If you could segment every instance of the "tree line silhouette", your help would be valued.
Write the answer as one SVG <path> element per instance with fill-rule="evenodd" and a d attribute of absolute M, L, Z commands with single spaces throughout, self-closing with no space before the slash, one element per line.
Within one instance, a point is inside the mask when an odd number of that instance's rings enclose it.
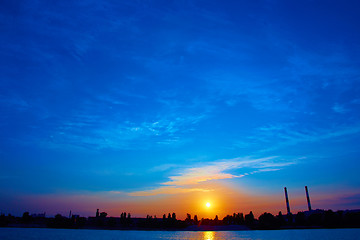
<path fill-rule="evenodd" d="M 313 211 L 299 212 L 295 215 L 291 214 L 283 215 L 280 211 L 277 216 L 266 212 L 261 214 L 257 220 L 251 210 L 248 214 L 239 213 L 235 213 L 225 216 L 221 221 L 216 214 L 215 219 L 204 218 L 198 219 L 197 214 L 193 217 L 188 213 L 185 220 L 178 220 L 175 213 L 164 215 L 160 218 L 150 215 L 145 218 L 132 218 L 130 213 L 123 212 L 119 217 L 107 217 L 107 213 L 103 212 L 101 213 L 97 212 L 96 217 L 90 217 L 86 218 L 70 214 L 68 218 L 59 214 L 47 219 L 44 215 L 30 215 L 29 212 L 25 212 L 22 217 L 15 217 L 10 214 L 6 216 L 3 214 L 0 215 L 0 227 L 38 227 L 61 228 L 79 228 L 122 229 L 185 229 L 190 227 L 205 226 L 227 226 L 240 225 L 245 226 L 249 229 L 276 229 L 299 228 L 339 228 L 360 227 L 360 210 L 356 211 L 349 211 L 315 210 Z"/>

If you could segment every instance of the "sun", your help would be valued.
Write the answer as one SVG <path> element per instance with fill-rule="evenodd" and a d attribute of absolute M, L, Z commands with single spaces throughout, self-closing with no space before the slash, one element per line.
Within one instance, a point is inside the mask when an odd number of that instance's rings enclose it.
<path fill-rule="evenodd" d="M 212 205 L 208 202 L 206 204 L 207 209 L 208 208 Z"/>

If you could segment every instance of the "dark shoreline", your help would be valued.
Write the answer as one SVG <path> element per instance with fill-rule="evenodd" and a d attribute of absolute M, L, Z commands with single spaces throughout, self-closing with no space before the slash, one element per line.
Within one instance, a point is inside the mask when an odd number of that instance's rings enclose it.
<path fill-rule="evenodd" d="M 286 230 L 300 230 L 323 229 L 359 229 L 360 227 L 331 227 L 333 228 L 325 227 L 311 227 L 305 226 L 289 227 L 285 227 L 273 229 L 263 229 L 257 228 L 251 229 L 244 225 L 239 225 L 217 226 L 208 226 L 204 225 L 200 226 L 191 226 L 184 228 L 166 228 L 162 229 L 160 228 L 156 229 L 152 228 L 136 228 L 138 227 L 130 228 L 117 228 L 95 227 L 69 228 L 50 227 L 37 225 L 38 226 L 32 225 L 26 225 L 21 224 L 17 225 L 1 226 L 0 228 L 25 229 L 58 229 L 81 230 L 99 230 L 122 231 L 180 231 L 191 232 L 214 231 L 263 231 Z"/>
<path fill-rule="evenodd" d="M 213 219 L 202 218 L 199 221 L 196 214 L 193 219 L 189 213 L 185 220 L 178 220 L 175 213 L 166 215 L 161 218 L 154 217 L 149 215 L 145 218 L 132 218 L 130 214 L 122 213 L 120 217 L 108 217 L 105 212 L 98 214 L 94 217 L 81 217 L 78 215 L 69 215 L 69 217 L 65 217 L 59 214 L 54 217 L 45 217 L 45 214 L 35 214 L 31 215 L 26 211 L 22 217 L 0 215 L 0 227 L 25 228 L 42 228 L 65 229 L 83 229 L 106 230 L 113 230 L 164 231 L 233 231 L 256 230 L 278 230 L 301 229 L 323 229 L 360 228 L 360 210 L 349 210 L 333 212 L 332 210 L 314 210 L 312 211 L 300 212 L 293 214 L 282 215 L 281 212 L 275 216 L 270 213 L 264 213 L 256 219 L 250 210 L 250 214 L 236 213 L 226 216 L 221 220 L 217 216 Z"/>

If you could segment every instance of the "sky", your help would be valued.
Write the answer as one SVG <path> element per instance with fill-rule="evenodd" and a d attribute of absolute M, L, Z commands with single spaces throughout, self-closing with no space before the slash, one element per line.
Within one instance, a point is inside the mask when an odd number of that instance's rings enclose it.
<path fill-rule="evenodd" d="M 175 212 L 179 218 L 185 218 L 187 213 L 201 217 L 223 217 L 227 214 L 253 211 L 256 216 L 266 211 L 275 214 L 286 211 L 284 187 L 288 189 L 292 213 L 307 210 L 304 186 L 308 186 L 313 209 L 360 209 L 360 147 L 360 41 L 358 1 L 283 1 L 279 0 L 247 1 L 156 0 L 152 1 L 25 1 L 1 1 L 0 18 L 0 213 L 20 215 L 24 212 L 68 215 L 68 211 L 85 216 L 94 216 L 97 208 L 115 217 L 125 211 L 139 217 Z M 207 201 L 212 207 L 204 207 Z"/>

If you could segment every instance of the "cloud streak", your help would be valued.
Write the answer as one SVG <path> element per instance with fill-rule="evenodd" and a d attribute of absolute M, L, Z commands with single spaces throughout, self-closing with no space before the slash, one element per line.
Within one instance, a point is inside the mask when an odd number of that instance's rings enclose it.
<path fill-rule="evenodd" d="M 197 166 L 186 168 L 174 175 L 169 177 L 169 181 L 163 182 L 160 187 L 150 190 L 132 192 L 128 194 L 131 196 L 150 196 L 162 194 L 176 194 L 200 191 L 201 192 L 206 192 L 214 190 L 212 189 L 202 187 L 202 183 L 218 180 L 222 180 L 235 178 L 239 178 L 256 173 L 273 171 L 277 171 L 285 167 L 296 163 L 295 160 L 286 161 L 280 160 L 275 156 L 271 157 L 253 159 L 249 157 L 229 159 L 225 159 L 209 163 L 200 163 L 204 166 Z M 238 172 L 239 170 L 243 172 L 238 174 L 230 173 L 234 171 Z"/>
<path fill-rule="evenodd" d="M 342 137 L 350 137 L 359 133 L 360 131 L 360 125 L 358 124 L 350 126 L 342 127 L 334 127 L 330 129 L 318 129 L 315 131 L 305 130 L 301 131 L 297 130 L 294 130 L 286 124 L 283 125 L 271 126 L 259 128 L 260 132 L 256 137 L 257 141 L 263 143 L 269 144 L 272 139 L 277 139 L 278 144 L 274 145 L 272 144 L 271 148 L 266 148 L 262 150 L 264 152 L 276 150 L 287 146 L 291 146 L 303 143 L 312 142 L 314 143 L 324 141 L 330 139 L 336 139 Z"/>

